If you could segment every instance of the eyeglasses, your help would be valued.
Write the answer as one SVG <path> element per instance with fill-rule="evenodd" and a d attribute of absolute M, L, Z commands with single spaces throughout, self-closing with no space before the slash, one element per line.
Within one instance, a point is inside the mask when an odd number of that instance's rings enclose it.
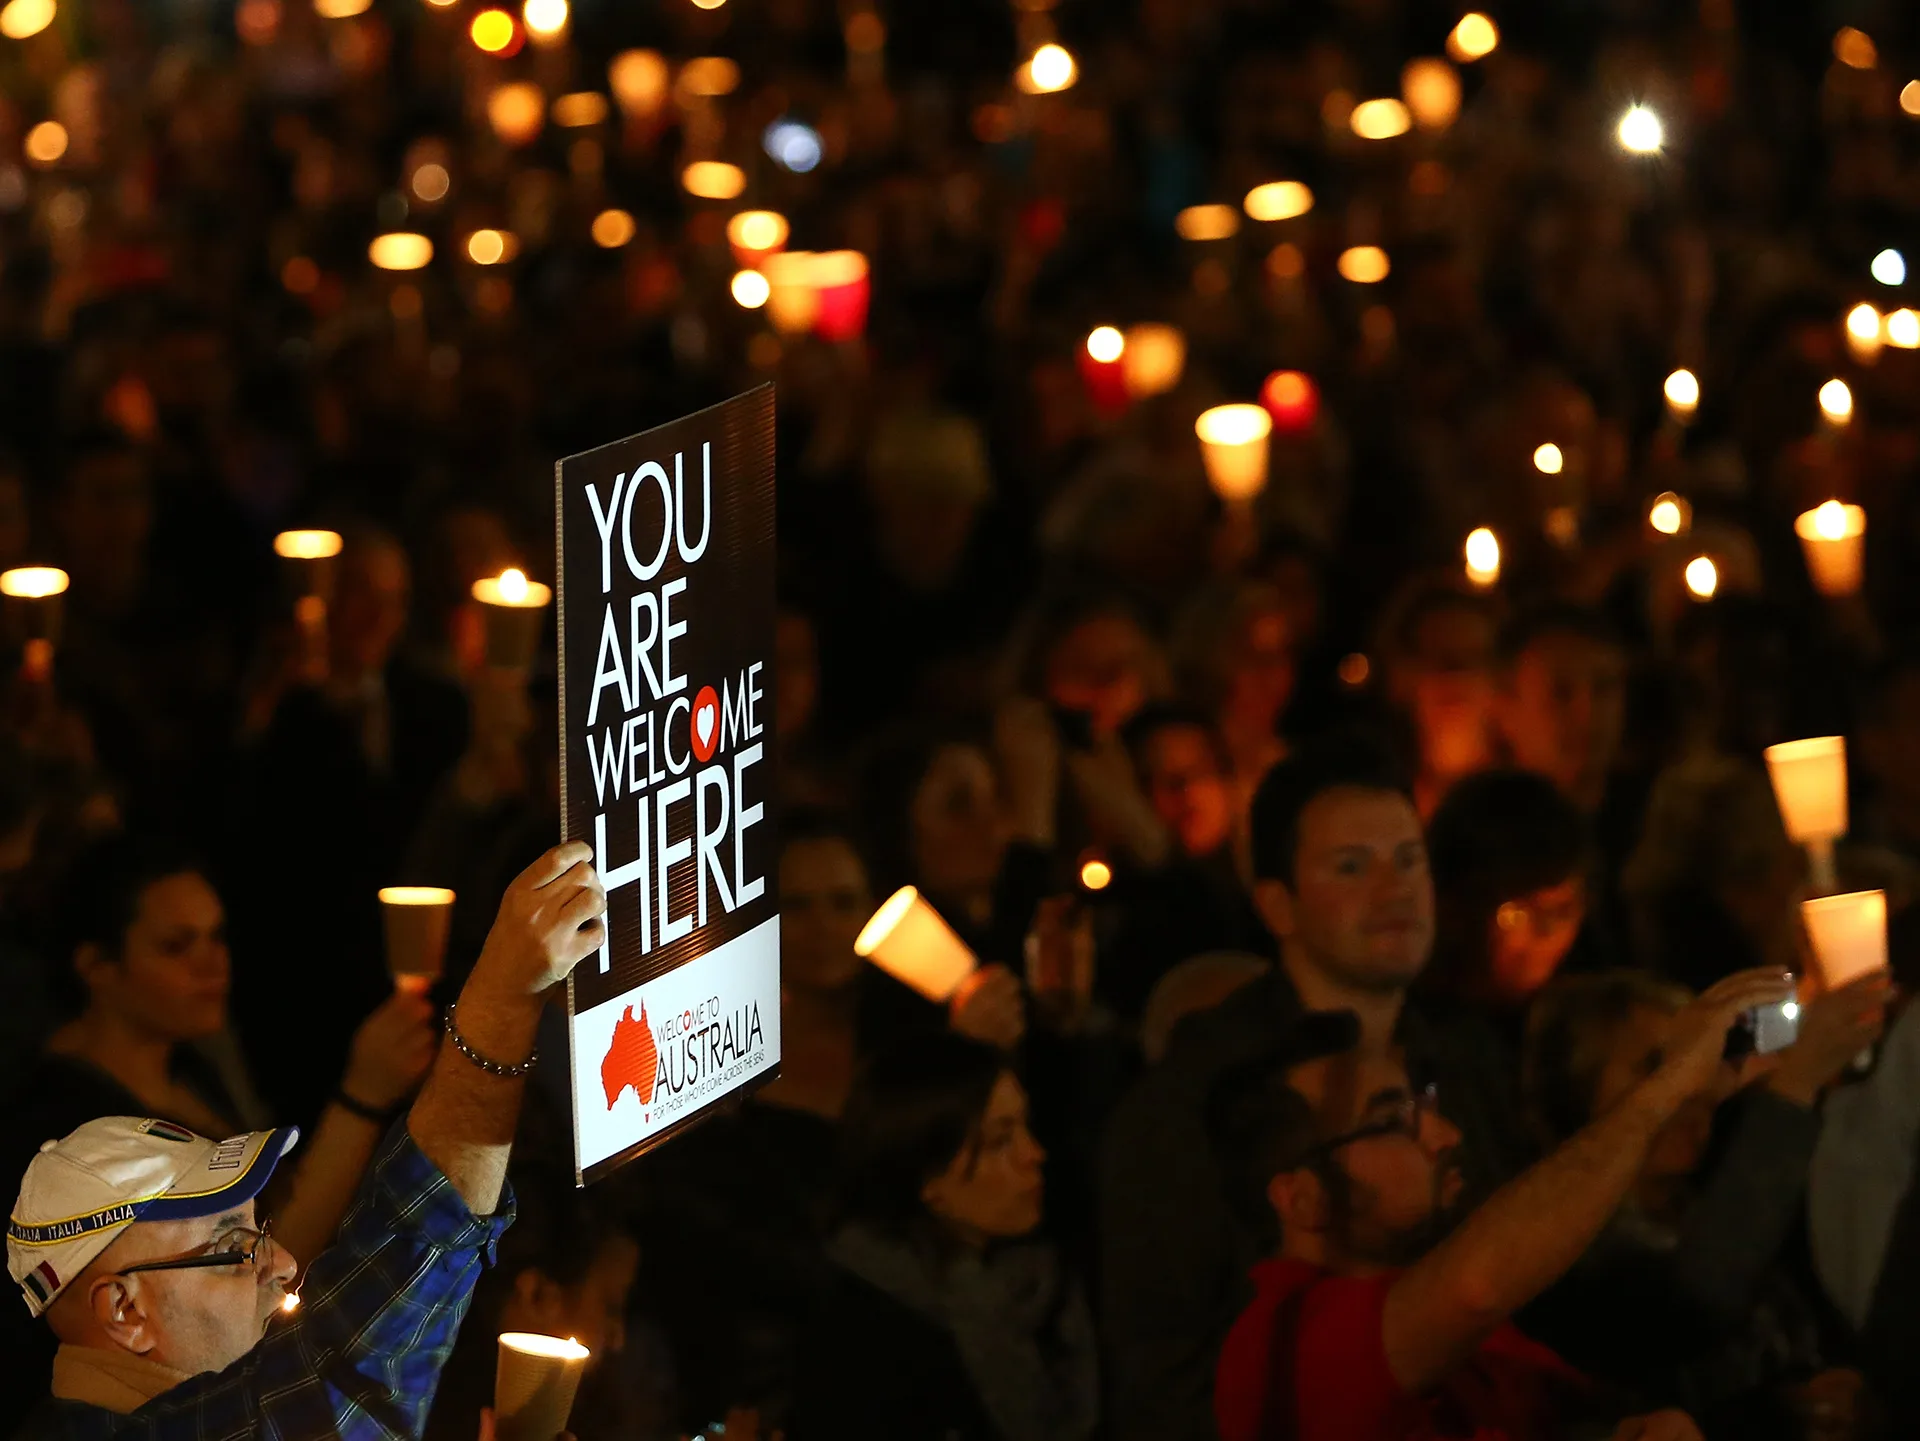
<path fill-rule="evenodd" d="M 197 1269 L 239 1265 L 247 1265 L 259 1270 L 262 1256 L 269 1246 L 271 1221 L 262 1224 L 258 1231 L 234 1231 L 229 1236 L 253 1237 L 249 1245 L 182 1258 L 142 1263 L 123 1268 L 117 1274 L 124 1276 L 144 1272 Z"/>
<path fill-rule="evenodd" d="M 1430 1082 L 1404 1094 L 1375 1119 L 1319 1143 L 1301 1153 L 1295 1165 L 1298 1169 L 1326 1159 L 1342 1148 L 1360 1141 L 1396 1135 L 1415 1140 L 1419 1138 L 1424 1117 L 1438 1114 L 1438 1086 Z"/>

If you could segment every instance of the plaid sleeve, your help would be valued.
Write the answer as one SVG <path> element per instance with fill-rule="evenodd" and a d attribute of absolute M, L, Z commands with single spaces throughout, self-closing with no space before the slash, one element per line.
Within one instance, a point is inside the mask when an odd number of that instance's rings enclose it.
<path fill-rule="evenodd" d="M 276 1324 L 248 1356 L 223 1372 L 188 1381 L 101 1434 L 147 1441 L 232 1441 L 259 1436 L 274 1441 L 396 1441 L 419 1436 L 478 1277 L 514 1214 L 510 1194 L 493 1217 L 474 1217 L 452 1184 L 415 1145 L 402 1120 L 383 1144 L 333 1247 L 314 1260 L 301 1289 L 302 1304 L 291 1323 Z"/>

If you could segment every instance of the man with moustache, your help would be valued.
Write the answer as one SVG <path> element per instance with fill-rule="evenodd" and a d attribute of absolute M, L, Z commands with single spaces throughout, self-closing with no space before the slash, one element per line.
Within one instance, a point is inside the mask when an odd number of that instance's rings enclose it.
<path fill-rule="evenodd" d="M 1770 969 L 1736 973 L 1682 1011 L 1665 1057 L 1615 1106 L 1461 1218 L 1460 1130 L 1442 1115 L 1435 1086 L 1417 1084 L 1396 1054 L 1364 1045 L 1359 1018 L 1338 1012 L 1305 1015 L 1273 1055 L 1224 1075 L 1211 1101 L 1210 1132 L 1237 1203 L 1250 1219 L 1278 1220 L 1278 1253 L 1253 1269 L 1256 1297 L 1235 1323 L 1220 1354 L 1214 1408 L 1222 1441 L 1418 1441 L 1443 1434 L 1516 1441 L 1557 1436 L 1565 1423 L 1595 1409 L 1593 1390 L 1572 1367 L 1510 1326 L 1508 1318 L 1575 1264 L 1624 1200 L 1654 1139 L 1683 1106 L 1718 1083 L 1728 1031 L 1744 1011 L 1791 995 L 1792 978 Z M 1661 1412 L 1620 1422 L 1614 1441 L 1698 1441 L 1699 1432 L 1682 1412 Z"/>
<path fill-rule="evenodd" d="M 1253 802 L 1254 902 L 1281 949 L 1281 965 L 1213 1009 L 1188 1018 L 1174 1031 L 1165 1057 L 1120 1104 L 1108 1129 L 1099 1180 L 1103 1319 L 1112 1366 L 1114 1435 L 1121 1441 L 1214 1441 L 1212 1398 L 1215 1363 L 1226 1331 L 1248 1300 L 1247 1272 L 1264 1251 L 1260 1235 L 1237 1219 L 1204 1136 L 1208 1099 L 1220 1075 L 1281 1045 L 1305 1010 L 1352 1011 L 1366 1046 L 1399 1054 L 1416 1072 L 1438 1078 L 1445 1115 L 1463 1133 L 1458 1156 L 1469 1196 L 1483 1197 L 1529 1160 L 1519 1113 L 1516 1078 L 1497 1069 L 1498 1051 L 1471 1019 L 1438 1023 L 1406 993 L 1427 962 L 1434 935 L 1434 901 L 1421 824 L 1406 784 L 1382 748 L 1356 737 L 1335 737 L 1303 748 L 1268 774 Z"/>

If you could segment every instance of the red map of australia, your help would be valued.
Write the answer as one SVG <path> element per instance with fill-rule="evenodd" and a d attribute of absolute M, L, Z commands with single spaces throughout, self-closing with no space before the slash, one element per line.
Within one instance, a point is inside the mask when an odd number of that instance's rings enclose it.
<path fill-rule="evenodd" d="M 643 1000 L 639 1020 L 635 1019 L 631 1005 L 616 1023 L 610 1047 L 602 1063 L 601 1072 L 607 1107 L 610 1111 L 623 1090 L 631 1086 L 642 1105 L 649 1105 L 654 1092 L 658 1053 Z"/>

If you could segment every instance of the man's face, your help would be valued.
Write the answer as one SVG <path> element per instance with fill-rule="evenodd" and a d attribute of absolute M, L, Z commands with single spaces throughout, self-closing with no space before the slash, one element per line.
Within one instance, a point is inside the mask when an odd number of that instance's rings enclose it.
<path fill-rule="evenodd" d="M 1420 821 L 1410 802 L 1395 791 L 1341 787 L 1317 795 L 1301 812 L 1292 886 L 1269 880 L 1260 882 L 1258 900 L 1271 928 L 1301 961 L 1322 971 L 1337 984 L 1368 991 L 1400 991 L 1415 979 L 1429 958 L 1434 932 L 1434 897 Z"/>
<path fill-rule="evenodd" d="M 216 1217 L 132 1225 L 100 1256 L 83 1282 L 92 1323 L 107 1342 L 191 1375 L 222 1370 L 244 1356 L 263 1336 L 271 1318 L 281 1310 L 297 1264 L 288 1252 L 268 1238 L 253 1263 L 123 1275 L 125 1268 L 142 1263 L 253 1248 L 257 1235 L 254 1206 L 251 1200 Z"/>
<path fill-rule="evenodd" d="M 1175 835 L 1185 855 L 1195 858 L 1211 855 L 1227 842 L 1234 820 L 1232 795 L 1213 742 L 1205 731 L 1192 725 L 1168 725 L 1154 734 L 1144 747 L 1144 780 L 1148 797 L 1161 822 Z"/>
<path fill-rule="evenodd" d="M 1461 1139 L 1458 1129 L 1415 1093 L 1403 1063 L 1395 1055 L 1354 1052 L 1297 1067 L 1288 1080 L 1317 1111 L 1322 1135 L 1331 1138 L 1360 1135 L 1338 1146 L 1329 1158 L 1333 1184 L 1326 1187 L 1325 1238 L 1329 1259 L 1340 1265 L 1405 1266 L 1426 1252 L 1454 1222 L 1464 1183 L 1455 1155 Z"/>
<path fill-rule="evenodd" d="M 1515 660 L 1499 698 L 1496 717 L 1516 765 L 1552 779 L 1569 798 L 1588 812 L 1597 807 L 1619 746 L 1624 719 L 1624 661 L 1616 646 L 1574 633 L 1547 633 L 1537 638 Z"/>
<path fill-rule="evenodd" d="M 365 542 L 343 554 L 329 626 L 335 668 L 343 675 L 355 679 L 384 669 L 407 623 L 410 591 L 410 573 L 405 553 L 397 546 L 381 540 Z"/>

